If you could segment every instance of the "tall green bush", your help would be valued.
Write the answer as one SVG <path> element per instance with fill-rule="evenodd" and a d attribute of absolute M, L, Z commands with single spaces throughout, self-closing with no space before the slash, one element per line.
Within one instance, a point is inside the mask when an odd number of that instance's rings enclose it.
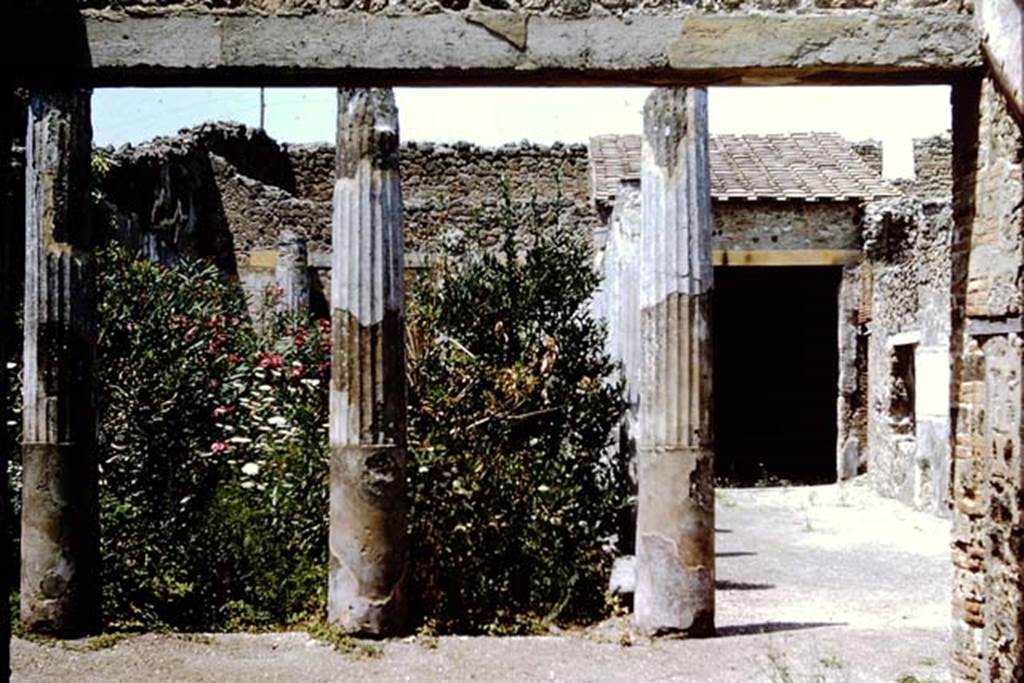
<path fill-rule="evenodd" d="M 111 249 L 101 253 L 98 307 L 100 326 L 96 369 L 99 388 L 100 490 L 103 590 L 108 619 L 127 624 L 180 626 L 210 623 L 216 616 L 211 612 L 229 589 L 230 577 L 216 569 L 219 547 L 207 530 L 208 515 L 219 485 L 230 469 L 214 447 L 219 435 L 213 414 L 217 407 L 237 401 L 232 376 L 243 371 L 239 360 L 249 349 L 244 301 L 212 266 L 188 260 L 171 269 L 137 259 L 122 250 Z"/>
<path fill-rule="evenodd" d="M 210 264 L 193 260 L 161 267 L 118 248 L 99 253 L 98 412 L 104 608 L 108 625 L 125 628 L 231 629 L 278 626 L 324 613 L 327 555 L 329 323 L 272 313 L 253 324 L 240 289 Z M 624 407 L 613 364 L 603 352 L 604 330 L 589 314 L 588 302 L 598 284 L 585 238 L 532 223 L 506 205 L 501 250 L 472 252 L 412 289 L 408 314 L 410 495 L 414 585 L 424 619 L 445 631 L 504 633 L 529 631 L 547 622 L 570 622 L 600 617 L 617 521 L 627 500 L 625 468 L 605 446 Z"/>
<path fill-rule="evenodd" d="M 259 328 L 251 323 L 241 290 L 206 262 L 186 260 L 172 267 L 155 265 L 114 247 L 100 254 L 98 364 L 101 479 L 100 483 L 104 601 L 107 621 L 124 626 L 195 628 L 276 624 L 314 605 L 324 563 L 326 401 L 322 386 L 328 357 L 324 325 L 276 316 Z"/>
<path fill-rule="evenodd" d="M 502 223 L 503 246 L 497 253 L 482 251 L 442 268 L 439 279 L 423 283 L 415 292 L 409 309 L 411 537 L 415 544 L 415 571 L 424 617 L 443 630 L 466 632 L 524 632 L 546 622 L 588 619 L 601 615 L 616 523 L 627 500 L 625 464 L 616 460 L 607 447 L 612 430 L 623 411 L 622 387 L 612 380 L 615 366 L 604 352 L 604 327 L 590 315 L 588 304 L 598 284 L 586 237 L 534 225 L 506 202 Z"/>

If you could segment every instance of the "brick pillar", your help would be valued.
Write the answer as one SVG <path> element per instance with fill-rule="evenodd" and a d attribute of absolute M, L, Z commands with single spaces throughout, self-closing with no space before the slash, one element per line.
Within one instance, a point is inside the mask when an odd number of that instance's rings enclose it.
<path fill-rule="evenodd" d="M 309 311 L 310 288 L 310 280 L 308 262 L 307 243 L 306 238 L 286 228 L 281 232 L 278 242 L 278 256 L 275 274 L 276 285 L 281 291 L 279 306 L 282 310 L 292 313 L 305 313 Z"/>
<path fill-rule="evenodd" d="M 954 90 L 954 211 L 956 222 L 953 244 L 952 292 L 955 363 L 953 375 L 956 434 L 953 467 L 953 633 L 952 674 L 957 681 L 1024 681 L 1024 442 L 1024 384 L 1024 342 L 1021 337 L 1024 302 L 1019 280 L 1024 258 L 1021 236 L 1024 231 L 1024 130 L 996 80 L 987 76 L 978 83 L 959 84 Z"/>
<path fill-rule="evenodd" d="M 30 105 L 26 147 L 26 214 L 23 403 L 23 473 L 21 591 L 21 621 L 28 630 L 68 636 L 90 631 L 98 625 L 98 536 L 94 402 L 92 365 L 95 351 L 95 314 L 92 236 L 88 220 L 91 140 L 89 91 L 34 92 Z"/>
<path fill-rule="evenodd" d="M 333 203 L 331 304 L 332 310 L 332 376 L 330 390 L 330 535 L 328 611 L 330 622 L 349 632 L 386 636 L 401 631 L 406 625 L 405 581 L 407 568 L 405 466 L 406 415 L 402 209 L 399 170 L 399 140 L 397 111 L 391 89 L 340 89 L 338 97 L 336 180 Z"/>
<path fill-rule="evenodd" d="M 642 206 L 640 292 L 642 349 L 638 457 L 637 582 L 635 596 L 635 622 L 645 632 L 706 636 L 714 632 L 714 521 L 713 444 L 711 426 L 711 363 L 710 312 L 712 280 L 710 186 L 706 93 L 703 89 L 656 89 L 645 104 L 642 155 Z"/>

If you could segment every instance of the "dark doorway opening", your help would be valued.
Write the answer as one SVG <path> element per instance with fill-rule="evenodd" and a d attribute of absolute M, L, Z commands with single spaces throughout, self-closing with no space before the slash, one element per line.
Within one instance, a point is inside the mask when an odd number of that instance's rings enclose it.
<path fill-rule="evenodd" d="M 838 370 L 838 295 L 841 267 L 816 267 L 717 267 L 715 273 L 713 308 L 714 410 L 716 453 L 716 478 L 720 484 L 745 486 L 786 482 L 804 484 L 835 482 L 836 405 Z"/>

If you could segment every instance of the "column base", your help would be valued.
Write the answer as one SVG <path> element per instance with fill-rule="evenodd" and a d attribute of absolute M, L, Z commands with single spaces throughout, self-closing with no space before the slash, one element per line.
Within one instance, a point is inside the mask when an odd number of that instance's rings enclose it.
<path fill-rule="evenodd" d="M 101 625 L 99 603 L 98 522 L 95 489 L 96 472 L 91 450 L 75 444 L 28 443 L 23 445 L 23 498 L 21 534 L 21 580 L 20 617 L 22 625 L 29 632 L 64 637 L 76 637 L 97 631 Z"/>
<path fill-rule="evenodd" d="M 634 623 L 639 630 L 650 635 L 674 635 L 680 637 L 706 637 L 714 635 L 715 593 L 713 455 L 708 448 L 681 448 L 650 447 L 639 450 L 639 502 L 636 545 L 637 579 L 634 600 Z"/>
<path fill-rule="evenodd" d="M 408 556 L 406 540 L 405 449 L 399 446 L 347 446 L 332 448 L 330 466 L 330 505 L 328 622 L 348 633 L 372 636 L 391 636 L 404 633 L 408 626 L 408 615 L 406 591 Z"/>

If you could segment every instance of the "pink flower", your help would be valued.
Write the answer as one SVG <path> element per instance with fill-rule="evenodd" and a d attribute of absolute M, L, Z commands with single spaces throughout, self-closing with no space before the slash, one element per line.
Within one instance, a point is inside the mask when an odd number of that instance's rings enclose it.
<path fill-rule="evenodd" d="M 227 451 L 229 447 L 228 444 L 222 441 L 218 441 L 211 444 L 210 450 L 212 454 L 219 454 Z"/>
<path fill-rule="evenodd" d="M 279 368 L 283 363 L 283 359 L 281 355 L 277 354 L 267 354 L 260 359 L 259 366 L 261 368 Z"/>
<path fill-rule="evenodd" d="M 221 416 L 233 413 L 235 409 L 234 406 L 217 406 L 213 411 L 212 415 L 215 417 L 221 417 Z"/>
<path fill-rule="evenodd" d="M 294 378 L 301 378 L 304 372 L 304 367 L 302 363 L 297 362 L 293 364 L 291 372 L 291 376 Z"/>

